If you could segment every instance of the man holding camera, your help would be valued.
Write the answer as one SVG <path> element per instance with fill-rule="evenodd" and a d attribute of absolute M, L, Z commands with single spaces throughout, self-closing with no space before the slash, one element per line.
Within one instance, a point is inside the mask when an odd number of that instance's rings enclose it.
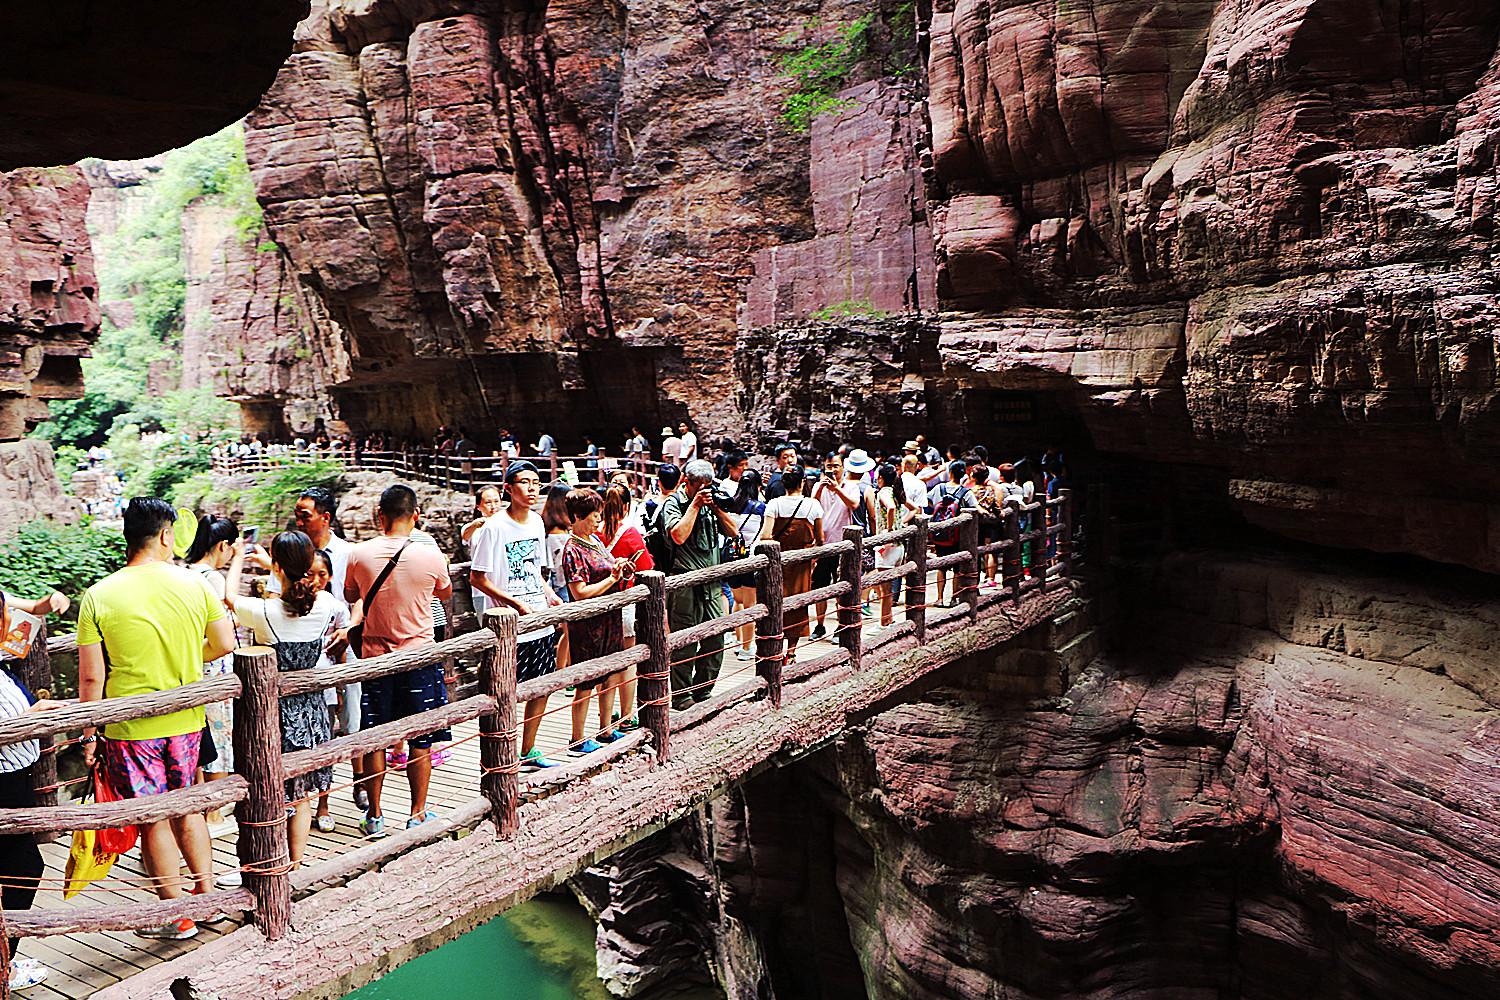
<path fill-rule="evenodd" d="M 714 466 L 702 459 L 687 463 L 680 486 L 663 502 L 662 521 L 674 548 L 670 573 L 677 574 L 718 565 L 722 537 L 736 535 L 738 526 L 725 510 L 729 497 L 715 492 Z M 709 698 L 722 665 L 724 636 L 718 634 L 675 651 L 671 669 L 672 707 L 682 709 Z M 721 582 L 714 583 L 679 589 L 668 594 L 669 627 L 675 632 L 725 615 Z"/>

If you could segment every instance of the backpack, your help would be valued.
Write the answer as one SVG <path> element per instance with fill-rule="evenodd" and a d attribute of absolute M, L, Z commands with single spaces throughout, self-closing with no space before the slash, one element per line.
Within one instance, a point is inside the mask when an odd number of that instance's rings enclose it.
<path fill-rule="evenodd" d="M 969 492 L 966 488 L 949 483 L 938 486 L 938 498 L 933 508 L 932 521 L 950 520 L 959 516 L 964 506 L 965 500 Z M 957 545 L 959 538 L 959 525 L 953 524 L 931 531 L 932 544 L 947 547 Z"/>
<path fill-rule="evenodd" d="M 664 500 L 645 515 L 642 534 L 646 548 L 651 556 L 656 570 L 666 573 L 671 573 L 675 559 L 675 547 L 662 520 Z"/>

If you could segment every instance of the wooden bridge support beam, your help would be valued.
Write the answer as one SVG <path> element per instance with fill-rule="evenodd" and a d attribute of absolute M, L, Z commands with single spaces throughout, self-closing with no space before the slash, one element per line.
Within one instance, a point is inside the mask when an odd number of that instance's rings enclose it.
<path fill-rule="evenodd" d="M 968 552 L 971 558 L 967 564 L 961 564 L 955 575 L 956 591 L 963 594 L 963 599 L 968 607 L 968 616 L 971 622 L 978 622 L 979 586 L 983 566 L 980 548 L 979 513 L 972 511 L 960 515 L 963 519 L 959 529 L 959 548 Z"/>
<path fill-rule="evenodd" d="M 1056 561 L 1062 573 L 1071 572 L 1073 523 L 1073 498 L 1071 489 L 1063 488 L 1057 492 L 1062 502 L 1057 508 L 1057 517 L 1062 529 L 1056 537 Z"/>
<path fill-rule="evenodd" d="M 653 746 L 659 762 L 667 760 L 669 756 L 670 714 L 670 663 L 669 628 L 666 597 L 666 576 L 658 571 L 643 571 L 637 574 L 637 582 L 647 587 L 648 595 L 637 607 L 636 641 L 649 647 L 651 656 L 638 667 L 637 696 L 641 726 L 652 733 Z"/>
<path fill-rule="evenodd" d="M 35 633 L 27 656 L 22 665 L 22 675 L 31 691 L 41 700 L 52 697 L 53 681 L 47 643 L 47 632 L 45 621 Z M 55 748 L 56 736 L 46 736 L 39 739 L 40 758 L 31 770 L 36 806 L 54 806 L 58 804 L 57 781 L 57 762 Z M 39 842 L 48 842 L 57 839 L 57 834 L 38 835 Z"/>
<path fill-rule="evenodd" d="M 851 669 L 859 670 L 861 666 L 862 637 L 861 632 L 861 611 L 864 600 L 862 589 L 862 541 L 865 532 L 859 525 L 848 525 L 843 530 L 843 540 L 852 543 L 852 549 L 840 554 L 840 579 L 850 585 L 847 593 L 837 599 L 837 616 L 839 624 L 839 644 L 849 652 Z"/>
<path fill-rule="evenodd" d="M 779 708 L 782 700 L 782 672 L 786 645 L 783 619 L 784 575 L 781 548 L 778 542 L 768 540 L 757 543 L 753 552 L 767 556 L 767 565 L 756 581 L 756 601 L 766 607 L 767 615 L 756 623 L 757 674 L 767 681 L 767 696 L 773 707 Z"/>
<path fill-rule="evenodd" d="M 1004 533 L 1010 544 L 1003 550 L 1003 557 L 1001 561 L 1002 587 L 1010 587 L 1012 600 L 1018 603 L 1021 597 L 1023 578 L 1022 571 L 1021 514 L 1014 509 L 1006 510 L 1004 521 Z"/>
<path fill-rule="evenodd" d="M 913 521 L 915 529 L 906 546 L 906 557 L 914 564 L 914 568 L 905 580 L 905 619 L 913 623 L 916 637 L 919 643 L 925 639 L 926 623 L 927 589 L 926 585 L 929 538 L 928 524 L 930 519 L 927 514 L 918 514 Z"/>
<path fill-rule="evenodd" d="M 481 716 L 479 720 L 480 737 L 481 791 L 489 803 L 491 816 L 499 839 L 509 840 L 517 833 L 520 791 L 519 733 L 516 706 L 517 682 L 517 613 L 508 607 L 486 613 L 484 622 L 496 635 L 495 647 L 482 657 L 479 666 L 479 691 L 495 699 L 495 714 Z"/>
<path fill-rule="evenodd" d="M 234 668 L 242 683 L 242 695 L 235 701 L 233 739 L 237 772 L 248 781 L 247 797 L 235 809 L 240 831 L 237 846 L 245 886 L 256 899 L 255 923 L 269 940 L 278 940 L 288 932 L 291 920 L 291 883 L 279 705 L 279 682 L 276 654 L 269 647 L 253 646 L 241 648 L 234 653 Z"/>

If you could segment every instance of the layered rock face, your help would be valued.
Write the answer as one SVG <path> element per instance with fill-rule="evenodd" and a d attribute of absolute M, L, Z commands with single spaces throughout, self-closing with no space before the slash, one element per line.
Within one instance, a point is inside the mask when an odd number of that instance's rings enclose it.
<path fill-rule="evenodd" d="M 803 43 L 803 23 L 820 17 L 838 25 L 851 19 L 855 4 L 804 0 L 772 10 L 735 3 L 634 5 L 550 4 L 543 9 L 505 2 L 399 3 L 321 4 L 299 29 L 298 47 L 247 124 L 247 147 L 269 231 L 342 332 L 351 371 L 330 384 L 339 414 L 351 424 L 401 430 L 469 420 L 477 430 L 608 429 L 692 413 L 711 432 L 736 423 L 735 388 L 725 376 L 734 345 L 736 312 L 755 252 L 765 245 L 812 234 L 803 142 L 773 117 L 790 83 L 774 64 L 778 54 Z"/>
<path fill-rule="evenodd" d="M 906 405 L 943 433 L 988 443 L 1007 430 L 980 399 L 985 394 L 1025 396 L 1028 406 L 1070 412 L 1079 430 L 1070 450 L 1214 469 L 1232 508 L 1251 522 L 1297 539 L 1424 556 L 1492 571 L 1500 567 L 1494 334 L 1500 296 L 1492 271 L 1500 114 L 1500 14 L 1493 6 L 1446 2 L 1398 12 L 1358 0 L 1223 0 L 1195 3 L 1116 2 L 1080 6 L 940 0 L 928 19 L 926 200 L 935 246 L 940 314 L 904 327 Z M 852 437 L 890 408 L 881 398 L 850 406 L 771 381 L 746 386 L 747 397 L 804 419 L 768 424 L 813 437 L 833 426 Z M 804 333 L 772 329 L 747 331 L 740 371 L 787 368 L 801 356 L 776 344 Z M 858 350 L 867 338 L 859 323 L 842 323 L 819 335 L 832 352 Z M 1399 488 L 1379 489 L 1400 455 Z M 1038 419 L 1033 438 L 1056 432 Z"/>
<path fill-rule="evenodd" d="M 1161 460 L 1176 458 L 1225 466 L 1238 481 L 1231 494 L 1247 518 L 1296 537 L 1422 555 L 1494 570 L 1499 515 L 1494 458 L 1500 445 L 1493 328 L 1500 315 L 1492 267 L 1500 14 L 1491 4 L 1430 3 L 1404 14 L 1359 0 L 1114 3 L 1064 11 L 1048 4 L 991 5 L 952 0 L 933 8 L 929 70 L 934 226 L 945 302 L 978 313 L 942 324 L 944 370 L 987 384 L 1067 394 L 1103 448 Z M 1370 488 L 1402 456 L 1402 496 L 1442 530 L 1425 529 Z"/>
<path fill-rule="evenodd" d="M 45 516 L 71 523 L 79 518 L 78 503 L 64 496 L 54 475 L 51 448 L 43 442 L 17 440 L 47 417 L 49 399 L 77 399 L 83 394 L 81 363 L 98 332 L 100 316 L 92 253 L 85 221 L 90 188 L 77 167 L 21 169 L 0 174 L 0 540 L 7 538 L 23 523 Z"/>
<path fill-rule="evenodd" d="M 1500 770 L 1487 746 L 1500 709 L 1500 678 L 1490 654 L 1500 636 L 1500 600 L 1437 580 L 1320 571 L 1302 562 L 1199 553 L 1174 556 L 1122 588 L 1124 606 L 1109 592 L 1081 601 L 1013 646 L 950 668 L 934 688 L 850 731 L 829 751 L 754 779 L 676 830 L 671 845 L 613 872 L 628 896 L 663 868 L 673 871 L 679 920 L 714 912 L 714 939 L 698 957 L 732 997 L 1214 998 L 1381 1000 L 1489 997 L 1500 984 L 1500 835 L 1495 796 Z M 605 966 L 682 960 L 685 941 L 659 913 L 632 924 L 644 907 L 620 909 L 599 937 Z M 647 942 L 666 938 L 678 951 L 653 950 Z"/>
<path fill-rule="evenodd" d="M 88 354 L 88 345 L 97 335 L 100 314 L 91 247 L 85 221 L 90 189 L 80 170 L 70 167 L 21 170 L 0 174 L 0 310 L 0 441 L 15 440 L 47 417 L 47 400 L 80 398 L 83 392 L 80 359 Z"/>
<path fill-rule="evenodd" d="M 186 281 L 181 382 L 184 388 L 203 387 L 239 403 L 243 430 L 281 440 L 293 434 L 309 434 L 320 427 L 339 430 L 332 420 L 326 384 L 348 372 L 349 359 L 340 352 L 344 342 L 317 298 L 308 294 L 292 272 L 288 260 L 260 225 L 246 233 L 229 207 L 200 201 L 185 207 L 182 217 L 182 249 Z"/>
<path fill-rule="evenodd" d="M 838 880 L 869 994 L 890 997 L 1479 997 L 1500 987 L 1500 834 L 1494 800 L 1500 771 L 1487 747 L 1500 702 L 1491 651 L 1500 635 L 1500 603 L 1418 582 L 1316 573 L 1304 565 L 1184 555 L 1167 559 L 1154 580 L 1136 582 L 1127 618 L 1141 634 L 1124 650 L 1090 660 L 1073 655 L 1090 641 L 1075 617 L 1062 619 L 1034 651 L 961 676 L 925 698 L 885 713 L 837 748 L 850 828 L 840 842 Z"/>
<path fill-rule="evenodd" d="M 252 107 L 289 51 L 293 27 L 307 12 L 307 0 L 252 0 L 227 8 L 196 4 L 99 4 L 81 0 L 44 4 L 9 4 L 0 15 L 0 137 L 0 168 L 67 164 L 88 156 L 136 159 L 180 146 L 235 121 Z"/>

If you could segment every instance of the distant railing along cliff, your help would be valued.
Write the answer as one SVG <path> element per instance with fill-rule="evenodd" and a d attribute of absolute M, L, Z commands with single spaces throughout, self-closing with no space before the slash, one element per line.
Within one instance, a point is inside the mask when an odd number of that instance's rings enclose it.
<path fill-rule="evenodd" d="M 337 461 L 350 471 L 390 473 L 405 479 L 472 493 L 485 486 L 503 484 L 506 470 L 512 462 L 525 460 L 550 473 L 552 481 L 571 468 L 576 482 L 588 484 L 606 482 L 611 474 L 621 469 L 637 477 L 651 477 L 658 464 L 648 457 L 578 456 L 553 454 L 549 456 L 456 455 L 417 450 L 312 449 L 302 450 L 290 449 L 276 453 L 260 452 L 247 455 L 214 457 L 212 468 L 214 472 L 225 475 L 252 474 L 284 467 L 289 464 L 309 464 L 320 460 Z"/>
<path fill-rule="evenodd" d="M 637 605 L 637 645 L 517 684 L 517 615 L 509 609 L 489 611 L 478 630 L 427 647 L 282 674 L 269 647 L 243 647 L 234 653 L 234 672 L 165 691 L 77 704 L 0 721 L 0 746 L 39 739 L 45 749 L 36 782 L 48 792 L 36 807 L 0 809 L 0 834 L 39 834 L 143 824 L 236 805 L 243 887 L 172 899 L 47 910 L 3 910 L 0 939 L 143 928 L 185 918 L 200 921 L 220 912 L 247 911 L 267 940 L 281 939 L 291 926 L 293 899 L 490 820 L 500 841 L 516 838 L 519 805 L 542 787 L 549 795 L 632 755 L 653 754 L 658 765 L 671 759 L 673 741 L 731 706 L 760 705 L 733 726 L 748 727 L 820 696 L 818 677 L 845 674 L 840 700 L 847 709 L 890 695 L 890 677 L 881 677 L 892 649 L 913 639 L 920 651 L 935 638 L 998 616 L 1021 622 L 1030 603 L 1070 581 L 1073 506 L 1066 492 L 1007 512 L 1000 518 L 998 540 L 981 544 L 980 517 L 971 511 L 941 522 L 922 516 L 896 531 L 866 537 L 856 525 L 828 544 L 784 552 L 776 542 L 760 542 L 748 558 L 678 575 L 642 571 L 635 585 L 619 593 L 574 602 L 526 616 L 528 631 Z M 299 869 L 289 861 L 284 784 L 288 779 L 476 718 L 479 724 L 480 796 L 440 818 Z M 55 805 L 54 738 L 83 728 L 156 716 L 233 698 L 235 774 L 219 780 L 157 795 L 103 803 Z M 389 675 L 454 659 L 477 661 L 477 681 L 459 687 L 452 703 L 296 752 L 282 752 L 279 698 Z M 634 664 L 638 671 L 641 728 L 599 751 L 549 771 L 522 777 L 516 704 L 603 679 Z M 684 710 L 671 709 L 670 669 L 675 651 L 753 622 L 756 634 L 754 676 Z M 755 579 L 755 604 L 722 617 L 674 632 L 668 624 L 668 597 L 675 590 L 748 575 Z M 782 624 L 785 613 L 833 599 L 839 624 L 822 655 L 788 665 Z M 909 590 L 903 619 L 870 634 L 861 627 L 861 602 L 866 590 L 901 578 Z M 837 559 L 838 581 L 805 593 L 785 594 L 785 567 L 822 558 Z M 27 671 L 42 688 L 51 674 L 47 656 L 77 647 L 72 636 L 35 643 Z M 943 608 L 927 604 L 929 572 L 954 571 L 958 606 Z M 895 567 L 864 571 L 861 551 L 900 542 L 907 558 Z M 957 549 L 938 558 L 928 554 L 932 531 L 957 528 Z M 1000 587 L 980 593 L 979 570 L 992 552 L 1001 560 Z M 388 462 L 390 470 L 411 476 L 412 465 L 367 452 L 364 461 Z M 660 766 L 643 779 L 669 786 L 681 777 Z M 502 459 L 453 459 L 495 469 Z M 624 817 L 622 823 L 646 824 L 651 817 Z M 1030 546 L 1030 567 L 1022 567 L 1025 546 Z"/>

